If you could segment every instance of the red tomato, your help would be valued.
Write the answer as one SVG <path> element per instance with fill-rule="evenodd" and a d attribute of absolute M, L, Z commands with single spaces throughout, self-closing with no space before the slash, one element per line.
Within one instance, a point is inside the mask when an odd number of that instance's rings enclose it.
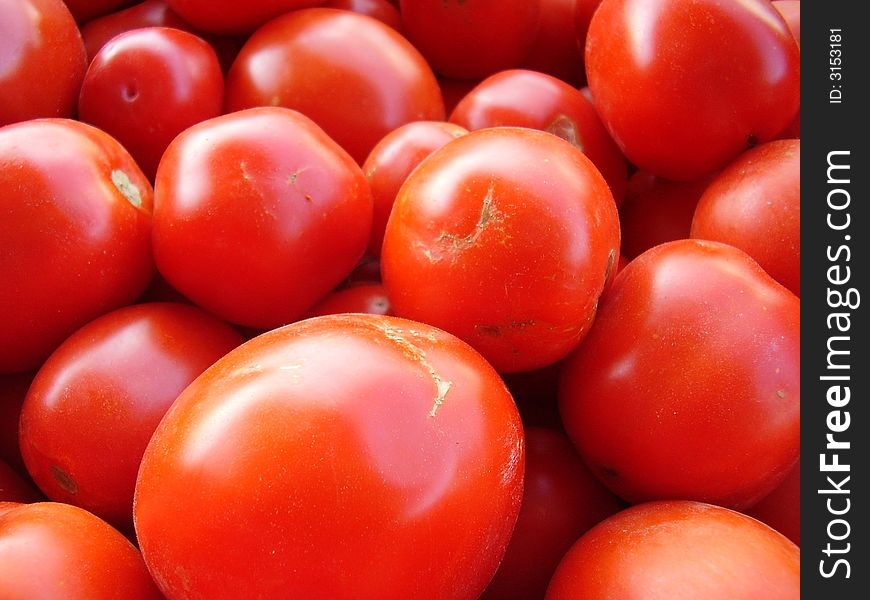
<path fill-rule="evenodd" d="M 469 132 L 463 127 L 450 123 L 439 121 L 416 121 L 402 126 L 392 131 L 379 141 L 369 154 L 362 167 L 372 191 L 374 206 L 372 232 L 367 251 L 371 255 L 376 257 L 380 256 L 386 225 L 395 199 L 402 184 L 410 173 L 423 159 L 448 142 Z"/>
<path fill-rule="evenodd" d="M 800 0 L 773 0 L 771 4 L 783 17 L 789 29 L 799 46 L 800 46 Z"/>
<path fill-rule="evenodd" d="M 283 106 L 297 110 L 311 118 L 361 164 L 375 144 L 390 131 L 408 122 L 419 120 L 443 120 L 445 116 L 443 102 L 437 80 L 419 52 L 395 30 L 376 20 L 345 10 L 318 8 L 294 12 L 275 19 L 254 33 L 241 50 L 227 77 L 226 111 L 232 111 L 255 106 Z"/>
<path fill-rule="evenodd" d="M 742 249 L 755 259 L 771 276 L 796 294 L 800 296 L 800 139 L 771 141 L 744 153 L 713 179 L 702 195 L 695 211 L 691 226 L 691 237 L 724 242 Z"/>
<path fill-rule="evenodd" d="M 606 520 L 581 537 L 561 562 L 550 584 L 545 600 L 600 600 L 616 598 L 627 600 L 666 598 L 670 600 L 793 600 L 800 597 L 800 550 L 786 538 L 758 521 L 724 508 L 696 502 L 671 501 L 650 503 L 630 508 Z"/>
<path fill-rule="evenodd" d="M 665 179 L 693 180 L 722 167 L 748 147 L 775 138 L 792 120 L 799 109 L 800 75 L 799 50 L 780 15 L 767 0 L 724 2 L 717 0 L 603 0 L 593 17 L 588 32 L 585 58 L 588 80 L 599 113 L 631 163 Z"/>
<path fill-rule="evenodd" d="M 379 20 L 397 31 L 401 29 L 401 16 L 397 7 L 392 4 L 387 0 L 329 0 L 322 6 L 330 8 L 336 8 L 348 10 L 369 16 Z"/>
<path fill-rule="evenodd" d="M 482 78 L 500 70 L 518 67 L 532 46 L 539 22 L 539 2 L 524 0 L 474 0 L 476 2 L 435 0 L 400 0 L 403 31 L 422 53 L 437 72 L 443 76 L 464 79 Z"/>
<path fill-rule="evenodd" d="M 86 509 L 124 531 L 132 531 L 132 502 L 137 470 L 146 445 L 161 418 L 180 392 L 197 376 L 219 358 L 244 341 L 241 335 L 230 326 L 191 306 L 171 303 L 156 303 L 130 306 L 108 313 L 84 326 L 65 341 L 42 366 L 30 388 L 22 410 L 20 431 L 21 449 L 30 474 L 50 499 L 76 505 Z"/>
<path fill-rule="evenodd" d="M 695 209 L 700 198 L 710 181 L 709 177 L 687 182 L 666 180 L 644 171 L 636 171 L 629 180 L 624 201 L 620 207 L 620 221 L 622 237 L 622 252 L 625 256 L 633 258 L 645 251 L 661 243 L 690 237 L 691 227 Z"/>
<path fill-rule="evenodd" d="M 381 284 L 372 283 L 358 285 L 334 291 L 326 295 L 306 313 L 306 318 L 317 316 L 346 313 L 363 313 L 383 315 L 391 315 L 392 311 L 386 291 Z"/>
<path fill-rule="evenodd" d="M 605 178 L 617 203 L 621 203 L 625 192 L 627 173 L 625 159 L 601 122 L 592 104 L 577 89 L 554 77 L 538 72 L 517 69 L 500 72 L 487 78 L 465 96 L 454 109 L 449 120 L 470 130 L 499 126 L 525 127 L 547 131 L 564 139 L 583 151 Z"/>
<path fill-rule="evenodd" d="M 112 135 L 127 148 L 149 178 L 153 179 L 161 156 L 171 141 L 183 130 L 197 123 L 222 114 L 224 83 L 222 71 L 215 51 L 206 41 L 186 31 L 163 27 L 148 27 L 125 32 L 112 39 L 98 52 L 88 69 L 83 83 L 79 100 L 79 117 Z"/>
<path fill-rule="evenodd" d="M 543 599 L 550 579 L 564 554 L 580 536 L 599 522 L 623 508 L 621 501 L 604 487 L 585 465 L 565 435 L 557 431 L 527 426 L 525 430 L 526 444 L 526 458 L 523 499 L 519 515 L 504 559 L 481 600 L 532 600 Z"/>
<path fill-rule="evenodd" d="M 77 97 L 87 64 L 84 46 L 77 25 L 65 4 L 60 0 L 15 0 L 0 3 L 0 126 L 39 117 L 70 117 L 75 113 Z"/>
<path fill-rule="evenodd" d="M 132 4 L 134 0 L 65 0 L 65 3 L 77 22 L 82 23 L 109 13 L 119 9 L 127 5 Z"/>
<path fill-rule="evenodd" d="M 153 582 L 138 551 L 124 536 L 100 519 L 80 508 L 65 504 L 45 502 L 26 505 L 7 505 L 0 508 L 0 597 L 9 599 L 60 598 L 67 600 L 158 599 L 162 597 Z"/>
<path fill-rule="evenodd" d="M 278 107 L 265 107 L 231 113 L 199 123 L 183 132 L 172 142 L 161 160 L 156 179 L 153 243 L 157 267 L 170 284 L 191 300 L 226 320 L 251 327 L 270 328 L 294 321 L 349 274 L 365 250 L 371 227 L 372 202 L 369 187 L 359 166 L 310 119 L 295 111 Z"/>
<path fill-rule="evenodd" d="M 585 74 L 583 60 L 583 44 L 579 43 L 575 22 L 578 0 L 540 0 L 540 20 L 536 35 L 528 52 L 521 63 L 524 68 L 546 73 L 574 86 L 585 85 Z"/>
<path fill-rule="evenodd" d="M 165 595 L 219 598 L 260 597 L 476 600 L 498 567 L 515 522 L 522 493 L 524 446 L 520 420 L 513 402 L 496 372 L 472 349 L 454 337 L 426 325 L 383 315 L 344 315 L 313 318 L 265 333 L 229 353 L 189 386 L 166 415 L 147 448 L 137 481 L 135 509 L 136 529 L 145 559 Z"/>
<path fill-rule="evenodd" d="M 481 352 L 501 372 L 535 369 L 559 360 L 574 348 L 586 334 L 603 286 L 618 256 L 619 234 L 617 210 L 607 184 L 590 160 L 574 146 L 549 133 L 522 128 L 505 127 L 480 130 L 451 141 L 422 162 L 402 185 L 387 226 L 382 253 L 382 275 L 396 314 L 435 325 L 457 335 Z"/>
<path fill-rule="evenodd" d="M 118 142 L 100 130 L 72 120 L 47 119 L 18 123 L 0 129 L 0 250 L 0 341 L 0 373 L 35 369 L 62 340 L 79 327 L 102 313 L 134 301 L 146 286 L 153 272 L 151 234 L 152 187 L 126 150 Z"/>
<path fill-rule="evenodd" d="M 202 31 L 224 34 L 242 34 L 249 33 L 279 15 L 299 9 L 323 4 L 323 0 L 167 0 L 171 8 L 184 19 Z"/>
<path fill-rule="evenodd" d="M 747 514 L 765 523 L 787 537 L 796 544 L 800 546 L 800 459 L 791 470 L 782 483 L 767 496 L 748 510 Z M 846 505 L 845 500 L 837 509 L 842 511 L 842 505 Z"/>
<path fill-rule="evenodd" d="M 800 300 L 768 276 L 746 253 L 722 243 L 681 239 L 655 247 L 628 263 L 602 298 L 595 321 L 585 341 L 563 366 L 559 405 L 566 428 L 587 463 L 611 489 L 630 502 L 672 498 L 700 500 L 740 509 L 753 505 L 778 485 L 798 458 L 800 435 Z"/>

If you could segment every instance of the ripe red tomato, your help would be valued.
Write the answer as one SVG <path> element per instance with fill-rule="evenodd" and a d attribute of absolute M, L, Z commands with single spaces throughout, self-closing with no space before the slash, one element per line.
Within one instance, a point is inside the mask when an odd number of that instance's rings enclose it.
<path fill-rule="evenodd" d="M 435 0 L 401 0 L 399 4 L 404 32 L 440 75 L 462 79 L 472 79 L 485 77 L 500 70 L 519 67 L 532 46 L 539 22 L 539 2 L 524 0 L 474 0 L 476 2 Z"/>
<path fill-rule="evenodd" d="M 397 31 L 401 31 L 401 16 L 397 7 L 386 0 L 329 0 L 322 5 L 329 8 L 337 8 L 351 11 L 366 15 L 379 20 Z"/>
<path fill-rule="evenodd" d="M 583 44 L 578 38 L 575 22 L 578 0 L 540 0 L 539 21 L 537 32 L 529 50 L 522 61 L 522 67 L 551 75 L 573 86 L 585 85 L 585 72 L 583 60 Z"/>
<path fill-rule="evenodd" d="M 748 253 L 775 279 L 800 296 L 800 139 L 772 141 L 745 152 L 714 178 L 704 192 L 695 210 L 691 226 L 691 237 L 718 241 L 730 244 Z"/>
<path fill-rule="evenodd" d="M 191 306 L 171 303 L 153 303 L 128 306 L 109 313 L 85 325 L 61 344 L 40 369 L 29 390 L 20 417 L 21 450 L 31 476 L 51 500 L 77 505 L 86 509 L 126 532 L 132 532 L 132 502 L 136 476 L 143 452 L 157 424 L 182 390 L 197 376 L 219 358 L 245 340 L 229 325 Z"/>
<path fill-rule="evenodd" d="M 184 19 L 202 31 L 224 34 L 247 34 L 269 21 L 285 13 L 322 4 L 326 0 L 248 0 L 244 1 L 232 0 L 167 0 L 171 8 Z"/>
<path fill-rule="evenodd" d="M 657 246 L 628 263 L 602 298 L 592 330 L 578 349 L 563 365 L 559 405 L 565 426 L 586 462 L 608 487 L 629 501 L 675 498 L 700 500 L 740 509 L 757 502 L 779 484 L 798 458 L 800 435 L 800 299 L 770 278 L 746 253 L 725 244 L 695 240 L 681 240 Z"/>
<path fill-rule="evenodd" d="M 352 313 L 363 313 L 383 315 L 392 315 L 392 309 L 385 288 L 378 283 L 356 285 L 331 292 L 318 301 L 306 314 L 306 318 L 331 314 Z"/>
<path fill-rule="evenodd" d="M 616 205 L 604 179 L 589 159 L 574 146 L 549 133 L 524 128 L 505 127 L 480 130 L 451 141 L 422 162 L 402 185 L 387 226 L 382 253 L 382 276 L 396 314 L 435 325 L 457 335 L 481 352 L 501 372 L 536 369 L 559 360 L 574 348 L 586 334 L 600 294 L 619 253 L 619 231 Z"/>
<path fill-rule="evenodd" d="M 189 386 L 166 415 L 149 444 L 140 468 L 135 501 L 136 529 L 145 560 L 165 595 L 219 598 L 264 597 L 476 600 L 496 570 L 515 522 L 522 494 L 524 447 L 521 425 L 515 406 L 497 373 L 472 349 L 453 336 L 426 325 L 392 317 L 357 314 L 313 318 L 265 333 L 229 353 Z"/>
<path fill-rule="evenodd" d="M 546 131 L 562 138 L 579 148 L 593 163 L 605 178 L 618 205 L 622 202 L 626 187 L 627 171 L 625 159 L 599 118 L 591 102 L 576 88 L 550 75 L 522 69 L 501 71 L 487 78 L 467 94 L 457 105 L 451 114 L 449 120 L 469 130 L 500 126 L 526 127 Z"/>
<path fill-rule="evenodd" d="M 469 132 L 462 126 L 440 121 L 415 121 L 394 129 L 378 142 L 366 159 L 362 167 L 372 191 L 374 206 L 372 232 L 367 251 L 371 255 L 375 257 L 380 256 L 386 225 L 394 202 L 400 188 L 410 173 L 423 159 L 448 142 Z"/>
<path fill-rule="evenodd" d="M 87 53 L 89 63 L 100 49 L 104 45 L 115 36 L 130 30 L 145 27 L 170 27 L 187 30 L 192 27 L 174 12 L 170 9 L 166 0 L 145 0 L 127 8 L 100 17 L 81 25 L 81 33 Z"/>
<path fill-rule="evenodd" d="M 783 482 L 768 495 L 749 510 L 747 514 L 765 523 L 787 537 L 796 544 L 800 546 L 800 460 L 798 460 Z"/>
<path fill-rule="evenodd" d="M 725 2 L 717 0 L 603 0 L 592 18 L 588 33 L 585 58 L 588 80 L 598 112 L 629 160 L 638 167 L 667 179 L 693 180 L 722 167 L 748 147 L 773 139 L 791 122 L 799 109 L 800 79 L 799 50 L 783 20 L 768 0 Z"/>
<path fill-rule="evenodd" d="M 82 23 L 109 13 L 133 2 L 133 0 L 65 0 L 65 3 L 77 22 Z"/>
<path fill-rule="evenodd" d="M 0 597 L 9 599 L 62 598 L 66 600 L 108 600 L 120 598 L 132 600 L 157 600 L 162 598 L 147 570 L 139 552 L 124 536 L 100 519 L 80 508 L 60 503 L 45 502 L 25 505 L 6 504 L 0 507 Z"/>
<path fill-rule="evenodd" d="M 590 528 L 623 508 L 623 503 L 602 485 L 582 461 L 568 438 L 559 431 L 535 427 L 525 427 L 526 460 L 523 499 L 518 519 L 503 561 L 481 600 L 543 600 L 549 582 L 562 557 L 575 541 Z"/>
<path fill-rule="evenodd" d="M 311 120 L 298 112 L 278 107 L 263 107 L 236 112 L 204 121 L 184 131 L 170 144 L 161 161 L 156 178 L 153 243 L 158 269 L 173 287 L 202 307 L 231 322 L 262 329 L 278 326 L 295 320 L 350 273 L 365 250 L 371 227 L 372 202 L 369 187 L 359 166 Z"/>
<path fill-rule="evenodd" d="M 77 25 L 65 4 L 60 0 L 17 0 L 0 2 L 0 126 L 39 117 L 69 117 L 74 114 L 79 90 L 87 64 L 84 46 Z"/>
<path fill-rule="evenodd" d="M 222 111 L 224 87 L 223 74 L 215 51 L 207 42 L 192 33 L 168 27 L 146 27 L 123 33 L 109 41 L 97 54 L 88 69 L 82 85 L 79 101 L 79 118 L 100 128 L 118 139 L 130 152 L 147 176 L 153 180 L 160 158 L 171 141 L 183 130 L 197 123 L 219 115 Z"/>
<path fill-rule="evenodd" d="M 128 153 L 115 139 L 97 129 L 73 120 L 47 119 L 19 123 L 0 128 L 0 251 L 0 370 L 0 374 L 36 368 L 65 337 L 98 315 L 136 300 L 152 276 L 151 232 L 152 187 Z"/>
<path fill-rule="evenodd" d="M 696 502 L 671 501 L 650 503 L 630 508 L 606 520 L 581 537 L 562 560 L 550 584 L 545 600 L 585 600 L 666 598 L 670 600 L 793 600 L 800 597 L 800 550 L 786 538 L 758 521 L 724 508 Z"/>
<path fill-rule="evenodd" d="M 361 164 L 377 142 L 392 130 L 408 122 L 420 120 L 443 120 L 445 116 L 440 89 L 432 71 L 418 51 L 398 32 L 381 22 L 346 10 L 318 8 L 298 11 L 276 18 L 253 34 L 242 48 L 227 77 L 226 106 L 227 112 L 257 106 L 282 106 L 300 111 L 312 119 Z"/>

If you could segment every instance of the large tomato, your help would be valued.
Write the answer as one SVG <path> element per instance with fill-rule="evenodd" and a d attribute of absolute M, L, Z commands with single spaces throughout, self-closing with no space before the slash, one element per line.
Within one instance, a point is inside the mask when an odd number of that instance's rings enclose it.
<path fill-rule="evenodd" d="M 255 32 L 243 46 L 227 76 L 226 111 L 232 111 L 257 106 L 282 106 L 300 111 L 312 119 L 361 164 L 377 142 L 392 130 L 411 121 L 445 119 L 444 107 L 439 86 L 432 71 L 418 51 L 398 32 L 380 21 L 350 11 L 330 8 L 318 8 L 298 11 L 276 18 Z"/>
<path fill-rule="evenodd" d="M 661 501 L 632 507 L 605 520 L 580 538 L 563 559 L 550 583 L 545 600 L 646 600 L 652 598 L 672 600 L 794 600 L 800 597 L 800 550 L 785 537 L 754 519 L 724 508 L 703 503 L 683 501 Z"/>
<path fill-rule="evenodd" d="M 800 436 L 800 300 L 773 280 L 744 252 L 721 243 L 681 239 L 657 246 L 638 256 L 621 271 L 603 297 L 592 329 L 580 348 L 564 363 L 559 402 L 565 426 L 587 463 L 611 489 L 631 502 L 653 499 L 681 498 L 701 500 L 736 508 L 748 507 L 774 489 L 798 459 Z"/>
<path fill-rule="evenodd" d="M 476 352 L 456 338 L 430 326 L 392 317 L 356 314 L 313 318 L 265 333 L 226 355 L 187 388 L 164 418 L 148 446 L 139 473 L 135 501 L 136 530 L 145 560 L 163 592 L 170 598 L 295 598 L 476 600 L 502 558 L 518 513 L 522 492 L 524 445 L 519 414 L 499 376 Z"/>
<path fill-rule="evenodd" d="M 739 2 L 712 0 L 603 0 L 592 18 L 587 36 L 585 57 L 588 82 L 599 113 L 629 160 L 640 168 L 670 179 L 695 179 L 724 166 L 746 148 L 776 137 L 792 120 L 799 110 L 800 86 L 799 49 L 782 18 L 768 0 L 746 0 Z"/>
<path fill-rule="evenodd" d="M 185 20 L 203 31 L 226 34 L 244 34 L 249 33 L 264 23 L 285 13 L 298 9 L 324 4 L 324 0 L 167 0 L 171 8 Z"/>
<path fill-rule="evenodd" d="M 75 112 L 79 89 L 87 66 L 85 50 L 81 36 L 74 20 L 65 4 L 60 0 L 17 0 L 0 2 L 0 126 L 37 117 L 71 117 Z"/>
<path fill-rule="evenodd" d="M 420 163 L 401 187 L 387 225 L 382 254 L 382 276 L 396 314 L 436 325 L 464 339 L 484 355 L 499 371 L 520 371 L 542 367 L 563 357 L 581 341 L 592 321 L 597 301 L 619 252 L 619 233 L 617 209 L 607 184 L 593 164 L 579 149 L 554 135 L 526 128 L 501 127 L 478 130 L 449 142 Z"/>
<path fill-rule="evenodd" d="M 368 184 L 359 166 L 307 116 L 282 107 L 262 107 L 231 113 L 199 123 L 181 133 L 168 147 L 160 163 L 155 183 L 154 252 L 159 270 L 172 286 L 199 305 L 229 321 L 251 327 L 270 328 L 294 321 L 349 274 L 364 252 L 371 231 L 372 201 Z"/>
<path fill-rule="evenodd" d="M 61 119 L 44 119 L 13 124 L 0 129 L 0 311 L 0 373 L 35 369 L 68 334 L 98 315 L 134 301 L 145 288 L 152 275 L 151 231 L 152 187 L 128 152 L 114 139 L 98 129 L 76 121 Z"/>

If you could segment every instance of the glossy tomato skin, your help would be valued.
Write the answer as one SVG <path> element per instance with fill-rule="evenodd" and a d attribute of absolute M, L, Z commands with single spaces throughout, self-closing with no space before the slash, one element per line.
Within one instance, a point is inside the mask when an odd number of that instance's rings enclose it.
<path fill-rule="evenodd" d="M 394 202 L 400 188 L 410 173 L 423 159 L 448 142 L 467 133 L 467 129 L 455 124 L 439 121 L 415 121 L 394 129 L 378 142 L 361 166 L 371 187 L 374 205 L 372 233 L 367 250 L 368 254 L 376 257 L 380 256 L 386 225 Z"/>
<path fill-rule="evenodd" d="M 519 67 L 532 46 L 539 22 L 539 3 L 525 0 L 478 0 L 474 2 L 434 0 L 401 0 L 399 4 L 404 32 L 441 76 L 463 79 L 482 78 L 500 70 Z"/>
<path fill-rule="evenodd" d="M 103 46 L 115 36 L 130 30 L 145 27 L 169 27 L 186 30 L 192 27 L 169 8 L 168 3 L 164 0 L 145 0 L 127 8 L 97 18 L 86 23 L 81 26 L 81 32 L 87 53 L 89 63 Z"/>
<path fill-rule="evenodd" d="M 95 516 L 80 508 L 60 503 L 42 502 L 28 505 L 7 504 L 0 508 L 0 597 L 16 600 L 39 598 L 63 598 L 69 600 L 107 600 L 119 598 L 134 600 L 158 600 L 162 598 L 147 570 L 139 552 L 122 534 Z"/>
<path fill-rule="evenodd" d="M 693 180 L 722 167 L 750 146 L 773 139 L 792 121 L 799 108 L 800 76 L 799 49 L 780 15 L 767 0 L 753 0 L 746 2 L 720 2 L 716 0 L 604 0 L 592 18 L 588 33 L 585 56 L 588 81 L 598 112 L 631 163 L 666 179 Z M 723 40 L 729 51 L 722 52 Z"/>
<path fill-rule="evenodd" d="M 326 295 L 311 308 L 306 314 L 306 318 L 331 314 L 352 313 L 362 313 L 384 315 L 392 315 L 392 309 L 385 288 L 379 282 L 352 286 L 336 290 Z"/>
<path fill-rule="evenodd" d="M 549 365 L 569 353 L 586 334 L 605 281 L 618 256 L 619 230 L 615 203 L 604 179 L 588 158 L 572 145 L 551 134 L 530 129 L 504 127 L 474 131 L 447 144 L 424 160 L 412 173 L 401 188 L 387 226 L 381 258 L 384 283 L 396 314 L 442 327 L 474 346 L 501 372 L 529 370 Z"/>
<path fill-rule="evenodd" d="M 747 511 L 748 515 L 763 522 L 784 535 L 800 547 L 800 459 L 782 482 L 767 496 Z"/>
<path fill-rule="evenodd" d="M 602 298 L 593 328 L 576 352 L 564 363 L 560 388 L 560 408 L 565 426 L 584 459 L 608 487 L 628 501 L 675 498 L 700 500 L 740 509 L 750 506 L 776 487 L 798 458 L 800 431 L 800 299 L 770 278 L 746 253 L 725 244 L 695 240 L 679 240 L 654 247 L 628 263 Z"/>
<path fill-rule="evenodd" d="M 191 595 L 218 599 L 246 597 L 477 599 L 502 557 L 519 509 L 524 458 L 523 434 L 516 408 L 496 372 L 477 353 L 456 338 L 424 324 L 376 315 L 336 315 L 310 319 L 265 333 L 225 356 L 187 388 L 170 410 L 150 442 L 140 469 L 135 502 L 136 529 L 145 560 L 163 592 L 171 599 Z"/>
<path fill-rule="evenodd" d="M 522 62 L 522 67 L 551 75 L 573 86 L 585 85 L 585 71 L 583 61 L 583 45 L 578 39 L 575 23 L 578 0 L 540 0 L 539 23 L 535 37 Z"/>
<path fill-rule="evenodd" d="M 77 26 L 66 5 L 60 0 L 23 0 L 3 3 L 0 7 L 0 55 L 4 65 L 0 73 L 0 126 L 39 117 L 70 117 L 75 114 L 77 97 L 87 64 L 83 42 Z"/>
<path fill-rule="evenodd" d="M 260 26 L 278 16 L 299 9 L 316 6 L 323 4 L 325 0 L 253 0 L 242 2 L 235 0 L 168 0 L 170 7 L 184 19 L 202 31 L 223 34 L 248 34 Z"/>
<path fill-rule="evenodd" d="M 152 303 L 128 306 L 106 314 L 81 328 L 61 344 L 40 369 L 29 390 L 20 418 L 21 449 L 30 474 L 49 498 L 85 508 L 125 532 L 132 532 L 132 500 L 137 471 L 146 445 L 161 418 L 180 392 L 197 376 L 219 358 L 244 341 L 243 337 L 229 325 L 194 307 L 175 303 Z"/>
<path fill-rule="evenodd" d="M 126 5 L 133 4 L 134 0 L 64 0 L 65 3 L 77 22 L 83 23 L 122 8 Z"/>
<path fill-rule="evenodd" d="M 638 600 L 656 598 L 676 600 L 752 600 L 763 598 L 774 600 L 793 600 L 800 597 L 800 550 L 786 538 L 760 522 L 728 509 L 703 503 L 683 501 L 660 501 L 634 506 L 604 521 L 582 536 L 562 560 L 550 584 L 545 600 L 605 599 Z"/>
<path fill-rule="evenodd" d="M 748 253 L 775 279 L 799 296 L 800 292 L 800 139 L 772 141 L 745 152 L 712 180 L 701 197 L 694 213 L 691 226 L 691 237 L 718 241 L 730 244 Z"/>
<path fill-rule="evenodd" d="M 97 54 L 87 70 L 79 98 L 79 118 L 100 128 L 118 139 L 130 152 L 147 176 L 153 180 L 160 159 L 167 146 L 181 131 L 197 123 L 222 114 L 224 80 L 219 61 L 213 48 L 201 38 L 189 32 L 167 27 L 148 27 L 123 33 L 109 41 Z"/>
<path fill-rule="evenodd" d="M 73 120 L 47 119 L 18 123 L 0 129 L 0 227 L 0 318 L 0 373 L 35 369 L 64 338 L 86 322 L 103 313 L 136 300 L 154 273 L 150 238 L 153 191 L 150 184 L 123 146 L 100 130 Z"/>
<path fill-rule="evenodd" d="M 623 503 L 614 495 L 589 471 L 564 433 L 540 427 L 525 427 L 526 459 L 523 500 L 515 528 L 504 559 L 481 600 L 543 600 L 549 582 L 562 557 L 575 541 L 590 528 L 623 508 Z"/>
<path fill-rule="evenodd" d="M 449 117 L 450 121 L 471 130 L 500 126 L 527 127 L 549 132 L 568 141 L 586 154 L 607 181 L 617 205 L 621 204 L 626 189 L 627 171 L 624 157 L 600 120 L 592 103 L 576 88 L 550 75 L 524 69 L 515 69 L 500 72 L 488 77 L 466 95 L 457 105 Z"/>
<path fill-rule="evenodd" d="M 440 89 L 432 71 L 418 51 L 398 32 L 379 21 L 347 10 L 316 8 L 286 14 L 273 20 L 255 32 L 242 48 L 227 77 L 226 112 L 257 106 L 282 106 L 300 111 L 310 117 L 361 164 L 377 142 L 390 131 L 408 122 L 419 120 L 443 120 L 445 116 Z"/>
<path fill-rule="evenodd" d="M 330 8 L 336 8 L 348 10 L 372 17 L 384 23 L 397 31 L 401 31 L 401 16 L 397 7 L 386 0 L 329 0 L 322 6 Z"/>
<path fill-rule="evenodd" d="M 360 167 L 310 119 L 295 111 L 278 107 L 265 107 L 236 112 L 205 121 L 186 130 L 171 143 L 159 165 L 155 186 L 154 249 L 158 269 L 172 286 L 201 306 L 230 322 L 257 328 L 270 328 L 294 321 L 349 274 L 365 250 L 371 226 L 372 203 L 370 190 Z"/>

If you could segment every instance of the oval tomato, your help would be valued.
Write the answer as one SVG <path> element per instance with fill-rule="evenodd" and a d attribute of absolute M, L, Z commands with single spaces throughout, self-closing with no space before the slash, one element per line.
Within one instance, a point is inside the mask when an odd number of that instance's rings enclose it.
<path fill-rule="evenodd" d="M 134 301 L 146 287 L 152 275 L 151 228 L 152 186 L 126 150 L 114 139 L 102 131 L 79 122 L 59 118 L 20 122 L 0 129 L 0 251 L 0 361 L 0 373 L 35 369 L 66 336 L 98 315 Z"/>
<path fill-rule="evenodd" d="M 351 313 L 363 313 L 383 315 L 392 315 L 392 309 L 385 289 L 380 283 L 369 283 L 356 285 L 333 291 L 325 296 L 319 301 L 306 313 L 306 317 L 312 317 L 332 314 Z"/>
<path fill-rule="evenodd" d="M 610 489 L 629 501 L 676 498 L 700 500 L 740 509 L 753 505 L 778 485 L 798 458 L 800 437 L 800 299 L 773 280 L 746 253 L 725 244 L 695 240 L 681 240 L 659 245 L 637 257 L 623 269 L 603 297 L 592 330 L 578 349 L 563 365 L 559 404 L 565 427 L 588 464 Z"/>
<path fill-rule="evenodd" d="M 472 349 L 454 337 L 424 324 L 385 316 L 345 315 L 313 318 L 265 333 L 229 353 L 189 386 L 166 415 L 145 452 L 136 488 L 135 521 L 143 556 L 167 597 L 195 596 L 213 598 L 267 597 L 474 600 L 479 596 L 501 560 L 520 507 L 524 457 L 523 435 L 517 410 L 496 372 Z"/>

